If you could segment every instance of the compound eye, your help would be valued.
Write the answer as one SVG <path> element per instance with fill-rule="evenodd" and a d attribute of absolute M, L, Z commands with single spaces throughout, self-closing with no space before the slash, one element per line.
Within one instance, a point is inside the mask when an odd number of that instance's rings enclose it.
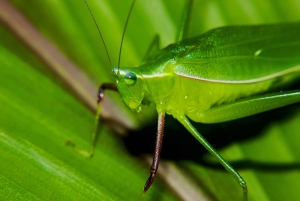
<path fill-rule="evenodd" d="M 137 79 L 137 77 L 134 73 L 130 72 L 131 73 L 126 73 L 124 77 L 124 80 L 127 85 L 132 85 L 136 83 Z"/>

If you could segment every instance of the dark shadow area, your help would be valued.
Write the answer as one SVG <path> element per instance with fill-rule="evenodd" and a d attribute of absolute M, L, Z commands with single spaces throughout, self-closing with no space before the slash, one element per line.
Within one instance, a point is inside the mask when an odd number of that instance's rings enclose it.
<path fill-rule="evenodd" d="M 292 105 L 237 120 L 215 124 L 204 124 L 192 122 L 197 129 L 216 150 L 225 147 L 234 142 L 243 141 L 259 137 L 263 130 L 272 122 L 286 120 L 293 117 L 294 115 L 300 108 L 299 104 Z M 213 168 L 221 169 L 225 171 L 223 167 L 218 163 L 212 163 L 205 160 L 203 156 L 207 153 L 206 149 L 175 119 L 172 116 L 166 115 L 165 128 L 165 132 L 161 158 L 169 160 L 178 161 L 188 160 Z M 146 127 L 139 131 L 132 131 L 127 137 L 123 138 L 124 143 L 128 150 L 132 155 L 137 156 L 144 154 L 153 154 L 156 134 L 156 123 Z M 240 161 L 227 161 L 236 169 L 256 169 L 264 171 L 284 171 L 294 169 L 300 169 L 300 163 L 265 163 L 247 160 L 242 160 Z"/>

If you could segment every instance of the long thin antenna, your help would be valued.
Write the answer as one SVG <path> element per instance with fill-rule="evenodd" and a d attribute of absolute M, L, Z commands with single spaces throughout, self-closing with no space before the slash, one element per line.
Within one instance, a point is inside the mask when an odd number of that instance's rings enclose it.
<path fill-rule="evenodd" d="M 128 23 L 129 19 L 130 16 L 134 5 L 136 0 L 132 0 L 134 1 L 132 3 L 128 14 L 127 17 L 125 24 L 125 26 L 123 32 L 121 41 L 119 54 L 118 65 L 118 73 L 119 71 L 120 65 L 121 55 L 123 43 L 124 37 Z"/>
<path fill-rule="evenodd" d="M 111 60 L 110 58 L 107 47 L 103 38 L 102 34 L 95 18 L 86 0 L 84 0 L 85 3 L 90 13 L 90 15 L 91 15 L 96 26 L 99 34 L 101 38 L 103 44 L 107 55 L 109 62 L 111 68 L 112 66 Z"/>

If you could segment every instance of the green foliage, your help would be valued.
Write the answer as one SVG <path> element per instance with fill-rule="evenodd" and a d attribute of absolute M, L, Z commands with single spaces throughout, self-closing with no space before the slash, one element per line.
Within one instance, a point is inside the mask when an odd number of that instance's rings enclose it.
<path fill-rule="evenodd" d="M 95 152 L 95 156 L 91 159 L 84 158 L 65 145 L 65 141 L 70 139 L 82 147 L 88 148 L 93 122 L 93 114 L 70 91 L 29 49 L 7 31 L 6 27 L 0 26 L 0 154 L 0 200 L 137 200 L 147 177 L 149 168 L 127 153 L 121 140 L 105 127 L 101 131 Z M 222 156 L 230 161 L 246 159 L 266 163 L 283 165 L 287 164 L 294 168 L 282 169 L 271 166 L 270 170 L 263 171 L 253 168 L 239 171 L 248 183 L 250 200 L 299 200 L 298 191 L 299 187 L 298 160 L 300 153 L 298 143 L 300 142 L 299 125 L 300 117 L 297 112 L 292 118 L 272 123 L 262 131 L 259 137 L 229 145 L 221 150 Z M 78 64 L 96 85 L 100 83 L 113 81 L 108 61 L 94 24 L 83 1 L 55 1 L 13 0 L 12 2 L 28 17 L 40 32 L 61 49 L 70 59 Z M 297 0 L 277 1 L 224 1 L 198 1 L 194 4 L 190 30 L 190 36 L 195 36 L 217 26 L 228 25 L 288 22 L 300 20 L 299 4 Z M 130 19 L 124 43 L 121 66 L 135 66 L 139 65 L 154 35 L 160 33 L 163 47 L 174 41 L 179 24 L 184 1 L 138 1 Z M 224 171 L 210 168 L 189 161 L 178 163 L 181 174 L 188 177 L 186 184 L 180 183 L 174 185 L 189 185 L 204 189 L 206 193 L 216 200 L 241 200 L 241 190 L 235 180 Z M 110 1 L 90 0 L 90 5 L 102 31 L 110 53 L 113 65 L 117 64 L 118 51 L 122 31 L 131 1 Z M 164 185 L 158 177 L 143 200 L 175 200 L 179 199 Z M 149 109 L 137 117 L 141 125 L 150 121 L 152 115 L 148 115 Z"/>

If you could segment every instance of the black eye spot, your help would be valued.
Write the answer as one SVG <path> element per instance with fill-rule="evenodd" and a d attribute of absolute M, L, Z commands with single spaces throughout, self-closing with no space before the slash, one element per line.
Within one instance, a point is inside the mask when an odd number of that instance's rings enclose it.
<path fill-rule="evenodd" d="M 131 85 L 135 84 L 137 80 L 137 76 L 133 73 L 129 72 L 131 73 L 126 73 L 124 77 L 124 80 L 127 85 Z"/>

